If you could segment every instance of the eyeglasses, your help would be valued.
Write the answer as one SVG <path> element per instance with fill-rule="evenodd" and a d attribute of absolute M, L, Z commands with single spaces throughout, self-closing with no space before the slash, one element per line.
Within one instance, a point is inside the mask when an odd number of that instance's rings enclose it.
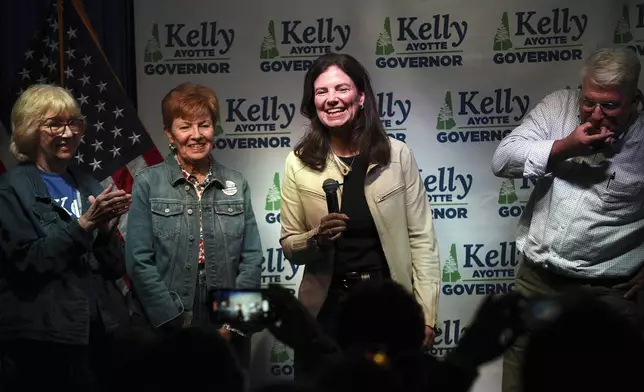
<path fill-rule="evenodd" d="M 61 136 L 65 133 L 65 129 L 67 126 L 74 135 L 84 134 L 84 120 L 81 118 L 72 118 L 65 122 L 60 119 L 56 118 L 51 118 L 46 120 L 48 121 L 42 125 L 50 130 L 51 135 L 55 137 Z"/>
<path fill-rule="evenodd" d="M 621 103 L 618 101 L 595 101 L 587 99 L 582 99 L 582 104 L 584 111 L 588 112 L 592 112 L 599 105 L 600 109 L 604 114 L 609 115 L 617 110 L 621 107 Z"/>

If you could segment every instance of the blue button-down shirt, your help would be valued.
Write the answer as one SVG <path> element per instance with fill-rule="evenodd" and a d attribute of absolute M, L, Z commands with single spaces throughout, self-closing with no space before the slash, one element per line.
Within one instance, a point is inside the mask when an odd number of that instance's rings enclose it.
<path fill-rule="evenodd" d="M 584 157 L 573 158 L 562 162 L 548 172 L 548 160 L 554 141 L 568 136 L 579 124 L 579 92 L 575 90 L 559 90 L 545 97 L 526 117 L 522 123 L 500 143 L 494 155 L 492 169 L 498 177 L 539 179 L 519 221 L 517 243 L 518 249 L 534 263 L 567 276 L 580 277 L 626 277 L 636 272 L 644 259 L 644 212 L 642 205 L 644 198 L 644 115 L 639 115 L 627 132 L 606 152 Z"/>

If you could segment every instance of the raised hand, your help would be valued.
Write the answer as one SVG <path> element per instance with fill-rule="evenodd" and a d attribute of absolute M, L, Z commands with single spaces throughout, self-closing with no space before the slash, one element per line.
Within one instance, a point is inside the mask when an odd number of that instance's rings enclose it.
<path fill-rule="evenodd" d="M 88 231 L 98 228 L 102 231 L 111 231 L 121 215 L 125 214 L 129 209 L 131 202 L 131 195 L 122 190 L 111 191 L 115 188 L 111 184 L 102 192 L 97 197 L 89 196 L 90 207 L 79 219 L 79 223 L 82 228 Z"/>

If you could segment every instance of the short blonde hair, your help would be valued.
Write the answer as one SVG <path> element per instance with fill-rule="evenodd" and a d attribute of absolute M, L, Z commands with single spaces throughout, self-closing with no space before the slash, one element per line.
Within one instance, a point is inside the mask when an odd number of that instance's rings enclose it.
<path fill-rule="evenodd" d="M 11 125 L 12 131 L 10 147 L 10 151 L 18 162 L 34 161 L 38 140 L 38 129 L 48 115 L 59 116 L 57 115 L 81 116 L 80 108 L 71 94 L 65 89 L 56 85 L 36 84 L 27 88 L 19 97 L 12 108 L 11 117 Z"/>

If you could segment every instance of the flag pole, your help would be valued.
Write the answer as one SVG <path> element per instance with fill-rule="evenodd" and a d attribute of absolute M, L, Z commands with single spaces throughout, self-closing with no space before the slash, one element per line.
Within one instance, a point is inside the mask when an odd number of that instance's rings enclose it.
<path fill-rule="evenodd" d="M 90 22 L 88 17 L 84 9 L 83 0 L 71 0 L 72 5 L 78 14 L 82 22 L 92 38 L 95 44 L 102 56 L 104 60 L 107 67 L 113 76 L 116 82 L 122 91 L 125 91 L 118 76 L 111 66 L 111 65 L 101 45 L 97 35 L 93 29 Z M 142 123 L 142 128 L 146 133 L 150 134 Z"/>
<path fill-rule="evenodd" d="M 57 0 L 57 20 L 58 26 L 59 46 L 58 44 L 59 52 L 59 61 L 60 69 L 59 73 L 60 79 L 60 85 L 64 87 L 65 86 L 64 69 L 64 55 L 63 51 L 64 47 L 63 14 L 63 0 Z"/>
<path fill-rule="evenodd" d="M 79 0 L 70 0 L 79 16 L 85 27 L 89 33 L 106 63 L 108 68 L 114 77 L 115 80 L 121 89 L 121 90 L 125 91 L 118 77 L 112 68 L 110 63 L 101 45 L 97 35 L 93 29 L 89 20 L 89 18 L 84 10 L 83 1 Z"/>

